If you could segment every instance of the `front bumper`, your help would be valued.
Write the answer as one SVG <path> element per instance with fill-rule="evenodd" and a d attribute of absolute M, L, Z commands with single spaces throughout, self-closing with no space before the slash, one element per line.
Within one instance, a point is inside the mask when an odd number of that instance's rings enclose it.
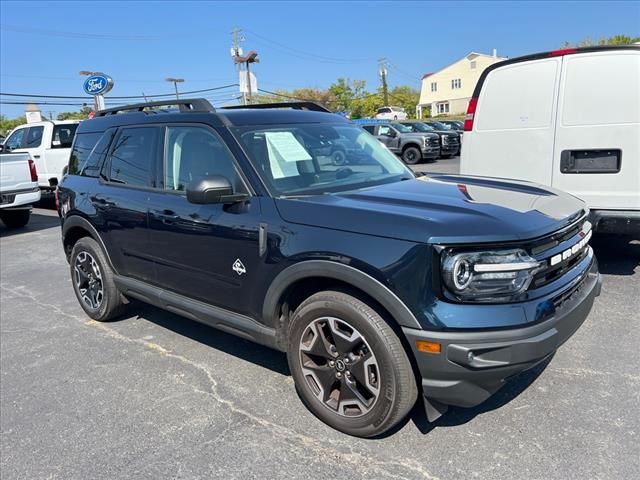
<path fill-rule="evenodd" d="M 451 331 L 440 332 L 402 328 L 411 347 L 422 378 L 423 395 L 429 420 L 433 421 L 446 411 L 447 406 L 473 407 L 483 402 L 504 385 L 509 378 L 534 366 L 552 354 L 577 331 L 589 314 L 596 296 L 600 295 L 601 281 L 595 257 L 592 265 L 574 289 L 556 308 L 552 317 L 532 326 L 506 329 Z M 416 343 L 419 339 L 441 344 L 440 354 L 423 353 L 417 350 Z"/>
<path fill-rule="evenodd" d="M 437 158 L 440 154 L 440 147 L 438 146 L 427 146 L 421 148 L 423 158 L 428 159 L 432 159 Z"/>
<path fill-rule="evenodd" d="M 604 210 L 591 210 L 589 216 L 589 220 L 592 224 L 595 231 L 599 233 L 611 233 L 632 235 L 640 237 L 640 211 Z"/>
<path fill-rule="evenodd" d="M 453 155 L 457 154 L 460 148 L 460 144 L 443 144 L 441 148 L 441 154 L 444 155 Z"/>

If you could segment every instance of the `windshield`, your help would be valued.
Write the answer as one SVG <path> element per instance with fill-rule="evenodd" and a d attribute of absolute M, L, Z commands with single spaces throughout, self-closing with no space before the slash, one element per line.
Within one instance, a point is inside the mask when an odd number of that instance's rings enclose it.
<path fill-rule="evenodd" d="M 358 126 L 346 124 L 288 124 L 288 125 L 233 128 L 233 132 L 266 185 L 277 196 L 309 195 L 340 192 L 413 178 L 411 171 L 406 168 L 402 162 L 373 136 Z"/>
<path fill-rule="evenodd" d="M 390 125 L 394 126 L 393 127 L 402 133 L 411 133 L 413 130 L 409 127 L 403 124 L 395 123 L 394 123 Z"/>
<path fill-rule="evenodd" d="M 434 130 L 435 129 L 428 125 L 421 122 L 416 122 L 411 124 L 412 128 L 413 127 L 414 131 L 423 132 L 433 132 Z"/>
<path fill-rule="evenodd" d="M 442 130 L 451 130 L 451 127 L 448 125 L 444 124 L 440 122 L 430 122 L 430 123 L 435 129 Z"/>

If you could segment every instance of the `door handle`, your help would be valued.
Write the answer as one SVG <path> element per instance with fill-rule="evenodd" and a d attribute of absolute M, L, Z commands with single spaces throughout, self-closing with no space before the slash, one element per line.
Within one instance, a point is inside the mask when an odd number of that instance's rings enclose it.
<path fill-rule="evenodd" d="M 40 155 L 34 154 L 33 157 L 35 159 L 39 159 L 40 157 Z"/>
<path fill-rule="evenodd" d="M 116 206 L 116 203 L 112 201 L 106 199 L 102 197 L 96 196 L 91 196 L 90 199 L 92 202 L 96 207 L 97 208 L 104 209 Z"/>
<path fill-rule="evenodd" d="M 164 223 L 169 224 L 176 220 L 177 220 L 181 217 L 173 211 L 168 209 L 162 210 L 152 210 L 151 212 L 153 216 L 159 219 Z"/>

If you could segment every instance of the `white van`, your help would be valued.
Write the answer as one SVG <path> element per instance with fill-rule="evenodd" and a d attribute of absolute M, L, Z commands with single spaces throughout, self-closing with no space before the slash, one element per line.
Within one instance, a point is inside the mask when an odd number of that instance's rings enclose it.
<path fill-rule="evenodd" d="M 2 146 L 2 152 L 20 153 L 24 152 L 29 153 L 36 165 L 38 176 L 39 187 L 44 190 L 54 190 L 62 176 L 63 169 L 68 163 L 73 140 L 79 121 L 72 120 L 68 121 L 48 121 L 36 122 L 18 126 L 8 135 Z"/>
<path fill-rule="evenodd" d="M 497 63 L 487 68 L 480 78 L 470 101 L 464 127 L 465 132 L 461 158 L 461 173 L 466 174 L 521 179 L 547 185 L 566 191 L 584 200 L 590 208 L 591 221 L 596 230 L 640 235 L 640 45 L 567 49 L 517 58 Z"/>

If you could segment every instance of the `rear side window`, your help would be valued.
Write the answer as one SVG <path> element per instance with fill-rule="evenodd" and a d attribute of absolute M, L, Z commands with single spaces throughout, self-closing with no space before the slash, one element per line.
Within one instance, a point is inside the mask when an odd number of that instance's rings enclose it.
<path fill-rule="evenodd" d="M 73 140 L 78 124 L 60 124 L 54 126 L 52 136 L 51 148 L 70 148 L 72 144 Z"/>
<path fill-rule="evenodd" d="M 22 148 L 36 148 L 40 146 L 42 142 L 42 139 L 44 130 L 44 126 L 38 126 L 34 127 L 30 127 L 27 134 L 25 143 Z"/>
<path fill-rule="evenodd" d="M 564 102 L 562 116 L 562 124 L 566 126 L 640 123 L 640 53 L 610 53 L 606 54 L 571 55 L 565 56 Z"/>
<path fill-rule="evenodd" d="M 477 131 L 488 130 L 515 130 L 550 127 L 552 120 L 552 115 L 556 94 L 556 87 L 560 62 L 557 58 L 546 60 L 520 63 L 500 68 L 490 72 L 485 81 L 481 92 L 476 115 L 476 127 Z"/>
<path fill-rule="evenodd" d="M 375 127 L 373 126 L 368 125 L 361 127 L 363 128 L 368 132 L 372 134 L 374 134 L 375 130 Z"/>
<path fill-rule="evenodd" d="M 102 135 L 102 133 L 81 133 L 76 136 L 71 153 L 69 163 L 68 174 L 73 175 L 79 175 L 94 147 Z"/>
<path fill-rule="evenodd" d="M 159 127 L 140 127 L 136 128 L 123 128 L 116 140 L 110 158 L 109 181 L 126 185 L 142 187 L 155 187 L 154 174 L 154 166 L 158 153 Z"/>

